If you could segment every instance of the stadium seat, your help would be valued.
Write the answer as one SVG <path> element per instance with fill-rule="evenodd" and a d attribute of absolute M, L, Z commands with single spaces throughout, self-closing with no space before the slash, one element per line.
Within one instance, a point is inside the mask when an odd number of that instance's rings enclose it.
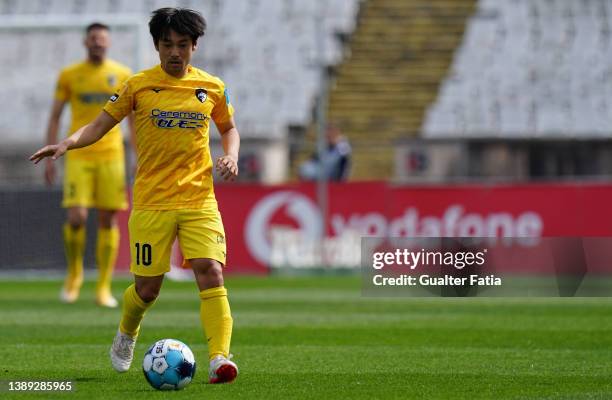
<path fill-rule="evenodd" d="M 341 61 L 342 47 L 337 38 L 337 33 L 348 33 L 353 29 L 360 0 L 331 0 L 324 2 L 289 0 L 226 0 L 220 1 L 192 0 L 178 2 L 179 6 L 200 10 L 208 19 L 208 30 L 199 52 L 194 57 L 194 64 L 222 77 L 230 89 L 242 135 L 246 138 L 254 137 L 285 138 L 289 125 L 304 125 L 310 122 L 315 96 L 320 87 L 320 73 L 323 67 Z M 45 125 L 57 73 L 62 66 L 80 60 L 83 56 L 78 22 L 84 24 L 116 15 L 140 17 L 145 25 L 152 10 L 169 4 L 156 0 L 115 0 L 104 2 L 97 0 L 54 0 L 22 1 L 0 0 L 0 17 L 39 16 L 41 21 L 59 17 L 69 23 L 78 25 L 74 30 L 61 28 L 56 31 L 38 31 L 2 30 L 5 46 L 18 46 L 7 53 L 26 52 L 18 57 L 27 62 L 21 71 L 40 78 L 37 82 L 20 80 L 14 80 L 2 85 L 4 91 L 15 93 L 36 93 L 41 112 L 31 115 L 5 135 L 9 140 L 40 142 L 40 127 Z M 116 32 L 111 56 L 137 69 L 147 67 L 158 60 L 148 37 L 141 44 L 146 47 L 146 60 L 135 59 L 137 41 L 134 35 Z M 34 100 L 19 99 L 11 102 L 23 107 Z M 11 67 L 5 64 L 0 69 L 3 76 L 9 76 Z M 317 43 L 322 40 L 321 55 Z"/>
<path fill-rule="evenodd" d="M 611 111 L 607 100 L 612 92 L 609 63 L 612 47 L 610 28 L 612 8 L 608 2 L 551 0 L 514 0 L 510 1 L 480 0 L 477 13 L 470 19 L 466 33 L 455 57 L 449 76 L 444 82 L 435 101 L 430 107 L 422 127 L 424 137 L 451 137 L 464 135 L 464 127 L 457 123 L 449 130 L 446 124 L 443 132 L 436 121 L 450 121 L 444 114 L 450 112 L 449 108 L 440 105 L 448 104 L 449 99 L 465 98 L 466 93 L 477 91 L 481 93 L 478 103 L 469 105 L 465 123 L 471 136 L 482 137 L 498 136 L 503 137 L 565 137 L 575 135 L 579 137 L 600 136 L 610 132 Z M 487 118 L 485 113 L 497 109 L 500 113 L 499 124 L 495 118 Z M 462 81 L 462 86 L 456 85 L 457 78 Z"/>

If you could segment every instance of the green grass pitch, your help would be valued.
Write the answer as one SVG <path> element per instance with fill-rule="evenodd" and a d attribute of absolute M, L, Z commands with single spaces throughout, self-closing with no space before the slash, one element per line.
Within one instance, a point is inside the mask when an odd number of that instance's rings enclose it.
<path fill-rule="evenodd" d="M 0 281 L 0 381 L 20 379 L 41 380 L 74 380 L 77 390 L 69 393 L 0 393 L 1 399 L 162 399 L 332 399 L 612 399 L 612 301 L 608 299 L 374 299 L 361 297 L 359 280 L 355 277 L 312 278 L 230 278 L 227 282 L 235 322 L 232 349 L 240 369 L 238 380 L 230 385 L 207 385 L 206 349 L 198 318 L 199 304 L 195 283 L 165 282 L 159 301 L 145 317 L 132 369 L 127 374 L 117 374 L 111 368 L 107 353 L 119 319 L 119 310 L 102 310 L 93 305 L 93 283 L 87 283 L 77 305 L 62 305 L 57 300 L 60 281 Z M 148 386 L 139 367 L 146 348 L 156 340 L 167 337 L 183 340 L 194 350 L 198 366 L 195 379 L 184 391 L 173 393 L 157 392 Z M 130 282 L 123 280 L 115 283 L 114 292 L 119 295 Z"/>

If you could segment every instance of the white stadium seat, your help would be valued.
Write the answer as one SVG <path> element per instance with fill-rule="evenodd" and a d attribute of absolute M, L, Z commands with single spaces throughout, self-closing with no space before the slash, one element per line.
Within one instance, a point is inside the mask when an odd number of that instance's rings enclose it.
<path fill-rule="evenodd" d="M 10 125 L 10 133 L 4 117 L 0 115 L 0 135 L 10 141 L 39 142 L 46 123 L 58 71 L 64 65 L 81 60 L 83 56 L 81 25 L 97 20 L 113 23 L 113 15 L 129 17 L 142 22 L 145 33 L 150 12 L 156 8 L 166 6 L 188 7 L 201 11 L 208 21 L 208 31 L 193 61 L 195 65 L 223 78 L 230 90 L 241 132 L 246 137 L 285 138 L 288 125 L 304 125 L 310 121 L 315 96 L 320 87 L 320 75 L 324 66 L 337 63 L 341 60 L 342 50 L 336 34 L 353 31 L 360 0 L 187 0 L 179 1 L 145 0 L 38 0 L 26 1 L 0 0 L 0 18 L 38 17 L 43 21 L 60 17 L 76 26 L 71 29 L 48 30 L 0 28 L 3 54 L 31 61 L 17 68 L 9 61 L 0 65 L 1 91 L 13 94 L 13 99 L 1 98 L 0 103 L 11 103 L 12 108 L 24 107 L 14 112 L 28 117 Z M 147 67 L 158 61 L 149 37 L 140 40 L 144 50 L 143 60 L 137 57 L 138 36 L 135 28 L 131 31 L 113 31 L 112 57 L 136 69 Z M 33 101 L 28 93 L 37 92 L 36 104 L 40 107 L 34 113 L 25 108 Z M 38 77 L 37 81 L 18 79 L 25 74 Z M 321 39 L 324 46 L 317 47 Z"/>
<path fill-rule="evenodd" d="M 612 3 L 598 0 L 481 0 L 477 11 L 468 23 L 463 40 L 455 56 L 450 74 L 453 79 L 445 80 L 434 103 L 428 112 L 422 128 L 423 137 L 454 137 L 467 135 L 473 137 L 599 137 L 612 134 L 612 108 L 609 104 L 612 93 Z M 465 120 L 457 121 L 457 109 L 464 109 L 462 116 Z M 449 103 L 461 101 L 462 107 L 447 107 Z M 471 96 L 474 92 L 480 93 L 477 97 Z"/>

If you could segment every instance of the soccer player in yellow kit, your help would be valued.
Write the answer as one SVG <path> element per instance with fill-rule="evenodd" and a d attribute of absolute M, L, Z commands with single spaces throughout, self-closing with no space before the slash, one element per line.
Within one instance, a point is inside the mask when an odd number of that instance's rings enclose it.
<path fill-rule="evenodd" d="M 100 306 L 117 307 L 117 300 L 111 295 L 111 282 L 119 244 L 119 232 L 116 221 L 116 211 L 126 209 L 124 153 L 122 135 L 117 125 L 101 140 L 86 150 L 76 150 L 66 157 L 62 207 L 67 208 L 67 220 L 63 228 L 64 244 L 67 262 L 67 273 L 60 297 L 63 302 L 74 303 L 78 298 L 83 279 L 83 258 L 85 247 L 85 225 L 89 208 L 98 208 L 98 226 L 96 252 L 96 261 L 99 273 L 96 291 L 96 301 Z M 98 22 L 87 26 L 84 44 L 87 50 L 87 60 L 64 68 L 59 76 L 47 132 L 47 144 L 57 144 L 60 117 L 66 103 L 70 104 L 72 118 L 70 132 L 94 120 L 108 99 L 132 73 L 129 68 L 106 58 L 106 52 L 110 44 L 109 27 Z M 55 166 L 49 159 L 46 164 L 45 179 L 50 186 L 55 180 Z"/>
<path fill-rule="evenodd" d="M 136 282 L 124 292 L 122 317 L 110 353 L 112 365 L 118 372 L 128 371 L 132 361 L 135 343 L 144 313 L 153 305 L 160 291 L 164 274 L 170 271 L 170 254 L 173 241 L 177 237 L 187 263 L 192 267 L 199 290 L 200 304 L 200 319 L 208 342 L 209 358 L 209 382 L 214 383 L 232 382 L 238 374 L 238 367 L 230 360 L 229 350 L 233 324 L 222 271 L 226 258 L 225 234 L 213 190 L 212 172 L 213 166 L 209 148 L 209 123 L 213 120 L 220 132 L 224 154 L 214 164 L 223 180 L 233 180 L 238 174 L 237 162 L 240 140 L 233 116 L 234 111 L 224 84 L 221 80 L 189 64 L 199 38 L 204 35 L 206 24 L 201 14 L 188 9 L 162 8 L 153 12 L 149 25 L 154 44 L 159 54 L 160 65 L 137 74 L 128 79 L 119 92 L 112 96 L 97 118 L 57 145 L 46 146 L 30 157 L 35 163 L 46 157 L 56 159 L 69 150 L 87 146 L 101 139 L 108 131 L 133 110 L 136 124 L 136 152 L 138 161 L 134 192 L 133 208 L 129 222 L 131 253 L 131 268 Z"/>

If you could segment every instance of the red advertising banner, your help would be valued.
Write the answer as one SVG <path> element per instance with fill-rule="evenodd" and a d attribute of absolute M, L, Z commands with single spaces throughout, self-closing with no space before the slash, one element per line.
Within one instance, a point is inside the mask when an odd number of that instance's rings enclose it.
<path fill-rule="evenodd" d="M 329 184 L 328 226 L 322 227 L 316 200 L 316 185 L 303 183 L 293 185 L 271 186 L 231 184 L 216 186 L 216 194 L 226 230 L 228 250 L 228 273 L 266 274 L 274 253 L 271 236 L 274 228 L 282 227 L 288 231 L 298 232 L 304 238 L 318 238 L 324 228 L 326 237 L 340 237 L 350 232 L 358 236 L 431 237 L 540 237 L 569 236 L 612 237 L 612 184 L 581 184 L 465 185 L 421 186 L 397 186 L 381 182 Z M 125 268 L 129 263 L 127 227 L 127 212 L 120 216 L 120 223 L 123 230 L 119 266 Z"/>

